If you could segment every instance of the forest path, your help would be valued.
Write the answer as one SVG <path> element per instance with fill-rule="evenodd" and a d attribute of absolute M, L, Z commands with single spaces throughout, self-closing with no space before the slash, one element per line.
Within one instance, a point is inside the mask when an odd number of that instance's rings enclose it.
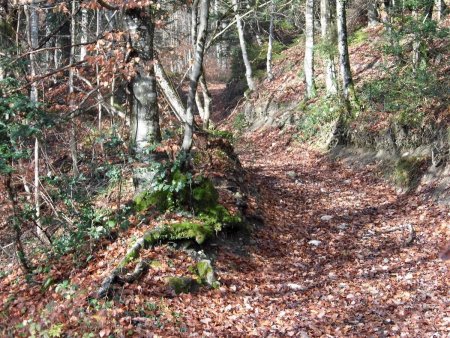
<path fill-rule="evenodd" d="M 223 284 L 221 296 L 212 301 L 218 305 L 211 313 L 211 323 L 215 323 L 214 331 L 223 333 L 306 337 L 331 336 L 384 336 L 406 334 L 413 337 L 430 336 L 435 333 L 448 334 L 448 270 L 445 264 L 437 258 L 439 248 L 445 244 L 445 233 L 449 218 L 446 208 L 433 205 L 416 195 L 399 195 L 370 171 L 374 168 L 353 169 L 304 147 L 290 146 L 290 136 L 279 131 L 243 137 L 236 146 L 244 168 L 249 172 L 250 184 L 258 190 L 257 197 L 265 224 L 255 230 L 249 259 L 236 257 L 230 253 L 220 256 L 217 262 L 219 275 Z M 406 245 L 409 234 L 407 230 L 387 231 L 406 224 L 412 224 L 417 233 L 412 245 Z"/>

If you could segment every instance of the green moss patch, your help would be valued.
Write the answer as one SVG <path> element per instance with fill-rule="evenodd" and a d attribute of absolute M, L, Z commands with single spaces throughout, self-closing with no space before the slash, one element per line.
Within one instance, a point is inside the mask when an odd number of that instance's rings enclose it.
<path fill-rule="evenodd" d="M 186 277 L 170 277 L 168 278 L 167 279 L 167 284 L 170 290 L 177 294 L 177 295 L 183 293 L 189 293 L 197 289 L 198 288 L 198 284 L 194 279 Z"/>
<path fill-rule="evenodd" d="M 409 190 L 415 187 L 419 182 L 420 177 L 422 172 L 423 165 L 425 164 L 426 160 L 422 158 L 414 157 L 403 157 L 396 162 L 392 175 L 393 180 L 396 185 L 404 189 Z"/>
<path fill-rule="evenodd" d="M 154 206 L 161 211 L 166 210 L 169 206 L 169 197 L 167 191 L 154 191 L 152 192 L 148 191 L 144 191 L 137 195 L 134 200 L 134 209 L 139 212 L 147 210 L 151 207 Z"/>

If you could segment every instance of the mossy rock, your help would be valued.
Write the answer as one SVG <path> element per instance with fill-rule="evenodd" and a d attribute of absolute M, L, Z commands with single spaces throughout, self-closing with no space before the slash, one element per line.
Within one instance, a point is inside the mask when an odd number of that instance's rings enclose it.
<path fill-rule="evenodd" d="M 187 239 L 193 239 L 199 244 L 203 244 L 205 240 L 213 234 L 213 229 L 210 225 L 204 224 L 200 222 L 188 221 L 178 223 L 165 225 L 151 230 L 147 232 L 144 236 L 145 247 L 150 247 L 155 245 L 159 242 L 166 241 L 173 241 Z"/>
<path fill-rule="evenodd" d="M 402 157 L 396 162 L 392 176 L 395 184 L 400 187 L 409 190 L 416 186 L 419 182 L 419 179 L 421 175 L 423 165 L 426 161 L 425 159 L 416 157 Z"/>
<path fill-rule="evenodd" d="M 205 224 L 186 221 L 179 223 L 169 225 L 172 230 L 171 238 L 169 238 L 173 240 L 190 239 L 194 239 L 199 244 L 203 244 L 205 240 L 213 234 L 213 229 L 209 224 Z"/>
<path fill-rule="evenodd" d="M 221 284 L 215 279 L 214 270 L 210 261 L 205 259 L 198 262 L 195 267 L 196 273 L 198 277 L 199 281 L 199 283 L 204 284 L 205 284 L 212 287 L 213 288 L 218 288 Z"/>
<path fill-rule="evenodd" d="M 232 133 L 228 131 L 220 130 L 209 130 L 208 132 L 208 136 L 215 138 L 223 138 L 229 140 L 231 143 L 233 140 L 233 133 Z"/>
<path fill-rule="evenodd" d="M 167 278 L 167 284 L 171 291 L 173 291 L 175 294 L 188 293 L 195 291 L 198 287 L 198 284 L 194 279 L 186 277 L 171 277 Z"/>
<path fill-rule="evenodd" d="M 134 209 L 139 212 L 141 212 L 149 209 L 150 207 L 155 206 L 158 210 L 162 211 L 166 210 L 169 206 L 169 195 L 168 191 L 156 191 L 152 192 L 148 191 L 144 191 L 137 195 L 134 199 Z"/>
<path fill-rule="evenodd" d="M 205 210 L 199 214 L 199 218 L 204 222 L 209 225 L 217 232 L 221 230 L 224 225 L 236 225 L 242 223 L 242 218 L 238 215 L 232 215 L 223 205 L 217 204 Z"/>
<path fill-rule="evenodd" d="M 150 264 L 150 267 L 153 269 L 157 270 L 161 269 L 163 265 L 160 261 L 156 260 L 152 260 Z"/>
<path fill-rule="evenodd" d="M 198 185 L 192 189 L 192 197 L 194 201 L 194 210 L 198 211 L 208 209 L 214 207 L 218 202 L 219 195 L 213 184 L 209 179 L 202 178 L 196 185 Z"/>

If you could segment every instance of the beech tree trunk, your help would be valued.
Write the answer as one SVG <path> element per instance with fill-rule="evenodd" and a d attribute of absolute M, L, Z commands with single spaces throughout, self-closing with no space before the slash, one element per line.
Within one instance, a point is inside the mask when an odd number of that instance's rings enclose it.
<path fill-rule="evenodd" d="M 308 99 L 315 96 L 314 69 L 314 4 L 314 0 L 306 0 L 305 11 L 305 47 L 304 66 L 304 70 L 306 86 L 306 95 Z"/>
<path fill-rule="evenodd" d="M 199 82 L 202 90 L 203 98 L 203 114 L 202 118 L 203 126 L 204 129 L 209 129 L 211 111 L 212 103 L 212 96 L 208 88 L 205 76 L 204 70 L 202 70 L 202 74 L 199 79 Z"/>
<path fill-rule="evenodd" d="M 203 96 L 203 100 L 198 92 L 195 93 L 195 102 L 201 118 L 203 123 L 203 126 L 206 130 L 209 126 L 210 112 L 211 111 L 212 97 L 209 91 L 205 77 L 205 74 L 202 61 L 201 74 L 199 78 L 199 82 Z M 195 56 L 197 45 L 198 32 L 200 21 L 199 23 L 198 11 L 199 1 L 195 0 L 192 5 L 191 22 L 191 38 L 193 49 L 193 53 Z"/>
<path fill-rule="evenodd" d="M 86 43 L 88 40 L 88 12 L 85 8 L 81 10 L 81 34 L 80 41 L 82 45 L 80 47 L 80 60 L 84 60 L 86 56 L 87 51 L 86 47 Z"/>
<path fill-rule="evenodd" d="M 146 162 L 146 151 L 150 145 L 161 141 L 161 135 L 159 123 L 159 116 L 157 103 L 156 80 L 154 74 L 153 62 L 154 56 L 153 44 L 154 32 L 154 26 L 151 15 L 151 9 L 138 11 L 136 10 L 127 10 L 125 18 L 126 26 L 129 33 L 129 41 L 139 60 L 136 66 L 136 75 L 131 83 L 132 101 L 131 134 L 132 147 L 137 158 Z"/>
<path fill-rule="evenodd" d="M 275 9 L 274 0 L 271 0 L 269 9 L 270 13 L 269 33 L 268 42 L 267 59 L 266 61 L 267 77 L 269 81 L 272 81 L 274 77 L 272 67 L 273 42 L 274 20 L 274 13 Z"/>
<path fill-rule="evenodd" d="M 79 172 L 78 167 L 77 144 L 76 137 L 76 127 L 73 114 L 72 114 L 70 125 L 70 136 L 69 143 L 72 160 L 72 172 L 74 176 L 78 176 Z M 69 59 L 69 64 L 73 64 L 75 55 L 75 45 L 76 23 L 75 19 L 76 7 L 76 1 L 72 0 L 71 14 L 70 35 L 70 41 L 71 43 Z M 73 110 L 75 105 L 74 102 L 74 70 L 72 66 L 69 71 L 69 101 L 70 109 Z"/>
<path fill-rule="evenodd" d="M 36 2 L 34 0 L 26 9 L 29 25 L 27 33 L 28 37 L 28 41 L 32 51 L 30 54 L 30 75 L 33 80 L 37 75 L 37 53 L 33 52 L 38 48 L 39 40 L 39 13 L 36 7 Z M 48 237 L 47 237 L 42 228 L 40 217 L 40 192 L 39 169 L 39 140 L 35 137 L 34 152 L 34 201 L 35 211 L 36 233 L 39 239 L 44 243 L 49 243 Z M 36 83 L 32 82 L 30 89 L 30 101 L 34 103 L 38 103 L 38 91 Z"/>
<path fill-rule="evenodd" d="M 194 57 L 194 64 L 193 64 L 190 76 L 190 85 L 188 95 L 186 111 L 186 120 L 184 124 L 184 136 L 182 146 L 182 150 L 187 153 L 189 152 L 192 146 L 192 142 L 194 122 L 194 117 L 193 117 L 195 105 L 195 97 L 198 85 L 198 82 L 202 72 L 204 53 L 204 49 L 206 40 L 209 14 L 209 10 L 210 0 L 200 0 L 199 3 L 200 12 L 199 17 L 199 21 L 197 33 L 196 46 Z"/>
<path fill-rule="evenodd" d="M 246 78 L 248 87 L 252 91 L 256 91 L 256 86 L 254 82 L 253 77 L 252 70 L 248 55 L 247 50 L 244 32 L 242 21 L 241 17 L 239 13 L 239 0 L 232 0 L 232 3 L 235 14 L 236 26 L 237 26 L 238 34 L 241 50 L 243 60 L 246 71 Z"/>
<path fill-rule="evenodd" d="M 324 53 L 324 70 L 326 89 L 327 95 L 336 95 L 337 93 L 336 72 L 333 55 L 331 53 L 331 46 L 334 44 L 331 26 L 332 25 L 331 16 L 330 0 L 320 0 L 321 26 L 321 34 L 322 40 L 326 47 Z"/>
<path fill-rule="evenodd" d="M 374 26 L 379 23 L 378 12 L 377 7 L 376 0 L 370 0 L 367 5 L 367 10 L 368 26 L 370 27 Z"/>
<path fill-rule="evenodd" d="M 342 84 L 342 91 L 344 99 L 348 102 L 352 102 L 356 101 L 356 97 L 353 83 L 350 65 L 349 54 L 348 50 L 347 27 L 346 17 L 345 0 L 336 0 L 337 27 L 338 39 L 339 62 L 340 66 L 340 73 Z"/>

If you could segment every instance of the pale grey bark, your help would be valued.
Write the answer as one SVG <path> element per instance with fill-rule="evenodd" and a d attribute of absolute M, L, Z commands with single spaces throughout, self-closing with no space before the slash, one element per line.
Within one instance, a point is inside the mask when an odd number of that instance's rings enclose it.
<path fill-rule="evenodd" d="M 185 108 L 183 104 L 181 99 L 178 94 L 169 78 L 165 72 L 159 60 L 155 58 L 154 68 L 156 77 L 157 84 L 159 85 L 164 96 L 168 102 L 172 109 L 172 110 L 180 122 L 185 122 Z"/>
<path fill-rule="evenodd" d="M 232 0 L 232 3 L 235 14 L 236 26 L 237 26 L 238 34 L 241 50 L 243 60 L 246 71 L 246 78 L 248 87 L 252 91 L 256 91 L 256 86 L 253 79 L 253 75 L 252 70 L 247 51 L 247 48 L 244 34 L 244 30 L 242 21 L 241 17 L 239 13 L 239 0 Z"/>
<path fill-rule="evenodd" d="M 322 40 L 325 45 L 323 58 L 324 60 L 324 70 L 326 89 L 327 95 L 336 95 L 337 93 L 336 72 L 333 55 L 331 53 L 331 46 L 334 45 L 332 30 L 331 11 L 330 4 L 330 0 L 320 0 L 321 26 L 321 34 Z"/>
<path fill-rule="evenodd" d="M 38 138 L 35 138 L 34 153 L 34 200 L 36 223 L 36 233 L 39 239 L 44 243 L 49 243 L 48 238 L 42 228 L 42 225 L 40 217 L 41 210 L 40 205 L 40 191 L 39 168 L 39 142 Z M 32 1 L 30 5 L 25 9 L 28 13 L 29 22 L 28 39 L 31 50 L 34 50 L 38 48 L 39 40 L 39 10 L 38 12 L 36 1 Z M 30 74 L 33 79 L 37 76 L 37 53 L 30 53 Z M 38 91 L 36 83 L 33 80 L 30 90 L 30 101 L 37 103 L 38 101 Z"/>
<path fill-rule="evenodd" d="M 448 12 L 448 10 L 445 0 L 435 0 L 436 14 L 436 20 L 439 22 L 443 19 Z"/>
<path fill-rule="evenodd" d="M 139 59 L 136 69 L 136 75 L 131 83 L 132 95 L 131 137 L 132 146 L 137 158 L 142 161 L 146 162 L 146 154 L 150 145 L 161 141 L 161 135 L 159 123 L 159 115 L 157 103 L 156 80 L 154 74 L 154 67 L 149 65 L 153 63 L 154 55 L 153 45 L 154 31 L 154 25 L 150 16 L 150 10 L 144 13 L 133 11 L 127 11 L 125 17 L 126 28 L 129 34 L 129 40 Z M 148 17 L 143 19 L 143 15 Z"/>
<path fill-rule="evenodd" d="M 304 71 L 306 87 L 306 96 L 310 98 L 315 96 L 314 68 L 314 8 L 315 0 L 306 0 L 305 9 L 305 44 L 304 67 Z"/>
<path fill-rule="evenodd" d="M 436 14 L 436 19 L 438 22 L 441 21 L 442 16 L 443 8 L 442 0 L 435 0 Z"/>
<path fill-rule="evenodd" d="M 204 127 L 208 129 L 212 101 L 212 97 L 209 91 L 206 80 L 202 61 L 201 74 L 198 80 L 202 91 L 203 101 L 200 95 L 196 90 L 195 97 L 195 102 Z M 195 58 L 196 52 L 199 26 L 200 25 L 198 9 L 199 9 L 199 0 L 194 0 L 192 7 L 191 18 L 191 40 L 193 48 L 193 53 Z"/>
<path fill-rule="evenodd" d="M 272 81 L 274 77 L 273 73 L 272 64 L 273 45 L 274 23 L 274 17 L 275 7 L 274 0 L 270 1 L 269 13 L 270 17 L 269 28 L 268 46 L 267 53 L 266 62 L 267 80 Z"/>
<path fill-rule="evenodd" d="M 39 13 L 36 6 L 35 1 L 32 1 L 28 8 L 29 12 L 29 44 L 32 50 L 38 47 L 39 31 Z M 30 53 L 30 74 L 32 78 L 36 77 L 37 73 L 36 72 L 37 65 L 36 58 L 36 53 Z M 35 82 L 31 83 L 30 96 L 31 101 L 36 102 L 38 101 L 38 93 L 37 86 Z"/>
<path fill-rule="evenodd" d="M 378 1 L 374 0 L 369 0 L 368 4 L 367 5 L 367 10 L 368 26 L 371 27 L 377 25 L 379 22 L 377 6 L 376 2 Z"/>
<path fill-rule="evenodd" d="M 81 11 L 81 32 L 80 43 L 82 44 L 80 47 L 80 60 L 84 60 L 84 57 L 85 59 L 87 53 L 86 44 L 88 40 L 88 13 L 87 9 L 83 8 Z"/>
<path fill-rule="evenodd" d="M 209 15 L 209 8 L 210 0 L 199 0 L 199 6 L 200 10 L 199 17 L 199 21 L 197 33 L 196 46 L 194 57 L 194 63 L 191 70 L 190 79 L 190 84 L 187 102 L 186 113 L 186 121 L 184 125 L 184 136 L 182 146 L 183 151 L 188 152 L 190 151 L 192 144 L 194 118 L 193 118 L 195 103 L 195 95 L 197 90 L 198 82 L 202 72 L 205 42 L 206 42 L 207 31 Z"/>
<path fill-rule="evenodd" d="M 100 90 L 99 89 L 97 96 L 98 103 L 97 107 L 98 115 L 98 128 L 99 132 L 101 131 L 102 127 L 102 103 L 101 105 L 102 98 Z M 96 10 L 96 36 L 98 37 L 100 34 L 102 23 L 102 17 L 101 12 L 100 10 Z M 110 103 L 113 108 L 114 106 L 114 93 L 115 77 L 112 82 L 111 96 Z M 99 68 L 98 64 L 95 65 L 96 75 L 96 83 L 99 88 L 100 85 Z M 97 41 L 97 48 L 96 53 L 98 57 L 99 54 L 99 46 Z M 103 150 L 103 143 L 101 141 L 100 145 Z M 84 59 L 85 55 L 84 55 L 82 59 Z"/>
<path fill-rule="evenodd" d="M 197 106 L 201 106 L 202 113 L 201 116 L 204 130 L 209 128 L 211 111 L 212 103 L 212 97 L 207 85 L 207 83 L 205 79 L 204 70 L 202 70 L 202 74 L 199 79 L 199 83 L 202 91 L 203 98 L 203 102 L 201 102 L 201 99 L 196 97 Z"/>
<path fill-rule="evenodd" d="M 76 127 L 74 119 L 74 116 L 71 116 L 70 129 L 70 136 L 69 143 L 72 161 L 72 172 L 74 176 L 78 176 L 79 172 L 78 165 L 77 146 L 76 133 Z M 69 62 L 71 64 L 73 64 L 75 55 L 75 49 L 76 23 L 75 19 L 76 7 L 76 1 L 72 0 L 71 11 L 70 39 L 71 45 L 70 49 Z M 74 70 L 72 66 L 69 70 L 69 101 L 70 109 L 73 110 L 75 105 L 74 100 Z"/>
<path fill-rule="evenodd" d="M 338 41 L 339 60 L 340 68 L 340 73 L 342 84 L 342 90 L 345 100 L 354 101 L 356 100 L 350 65 L 349 54 L 348 49 L 347 28 L 346 15 L 345 0 L 336 0 L 337 29 Z"/>
<path fill-rule="evenodd" d="M 190 34 L 191 40 L 191 45 L 195 48 L 197 41 L 198 28 L 199 20 L 198 16 L 199 0 L 194 0 L 191 7 L 191 21 L 190 19 L 191 25 L 191 36 Z"/>

